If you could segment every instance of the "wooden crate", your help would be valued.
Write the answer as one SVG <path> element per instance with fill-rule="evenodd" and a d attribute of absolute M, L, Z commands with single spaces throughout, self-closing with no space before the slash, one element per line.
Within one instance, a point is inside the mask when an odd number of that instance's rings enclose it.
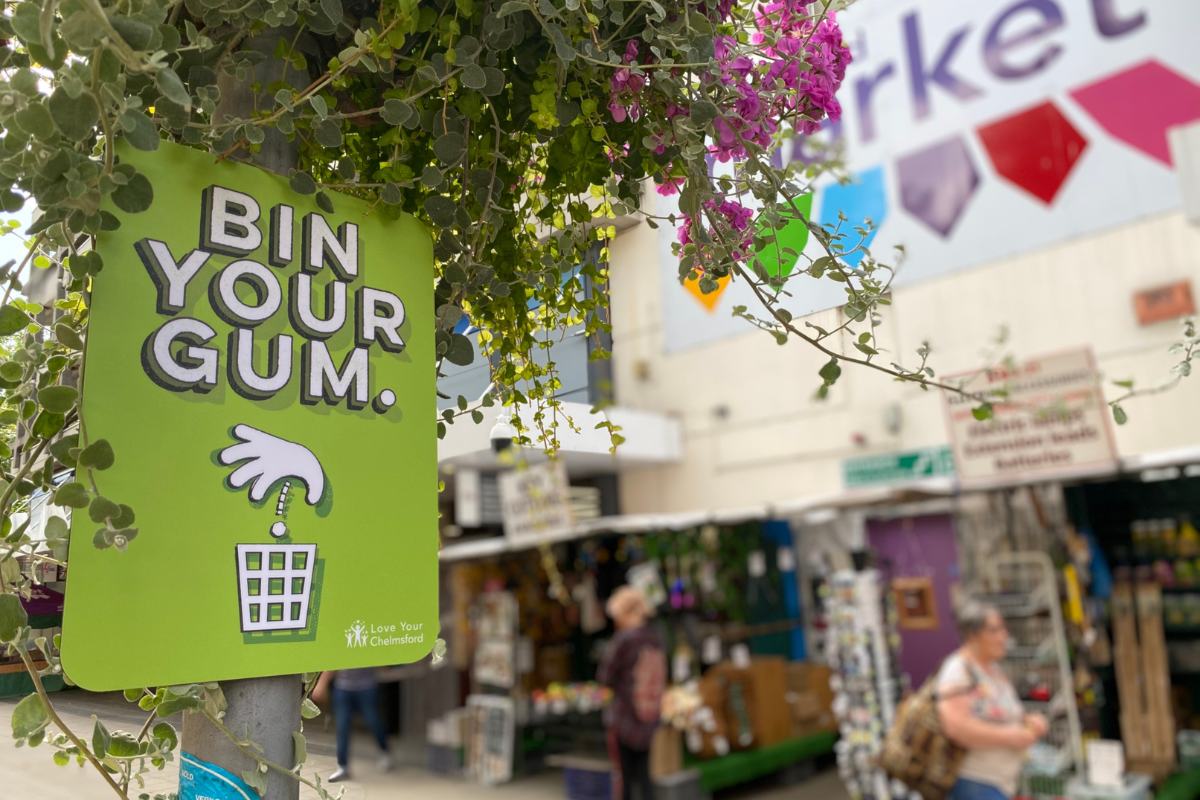
<path fill-rule="evenodd" d="M 1133 585 L 1127 583 L 1119 583 L 1114 586 L 1111 600 L 1114 658 L 1120 708 L 1120 726 L 1127 759 L 1131 761 L 1146 761 L 1152 758 L 1149 734 L 1147 704 L 1142 681 L 1142 660 L 1139 646 Z"/>
<path fill-rule="evenodd" d="M 1146 700 L 1148 734 L 1151 746 L 1151 760 L 1162 763 L 1174 763 L 1176 759 L 1176 734 L 1171 697 L 1169 666 L 1163 629 L 1162 598 L 1161 587 L 1155 583 L 1140 583 L 1136 588 L 1139 642 L 1141 647 L 1143 684 Z"/>

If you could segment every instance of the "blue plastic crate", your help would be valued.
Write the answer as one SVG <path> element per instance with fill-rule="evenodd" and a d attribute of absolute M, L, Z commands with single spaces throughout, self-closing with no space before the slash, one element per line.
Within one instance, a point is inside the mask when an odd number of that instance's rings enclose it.
<path fill-rule="evenodd" d="M 565 788 L 568 800 L 612 800 L 613 794 L 613 785 L 611 769 L 589 769 L 578 767 L 565 767 L 563 771 Z"/>

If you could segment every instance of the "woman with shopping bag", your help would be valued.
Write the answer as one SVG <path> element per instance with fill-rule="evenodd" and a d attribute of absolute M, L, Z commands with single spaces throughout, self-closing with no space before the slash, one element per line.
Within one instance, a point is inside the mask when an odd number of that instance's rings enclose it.
<path fill-rule="evenodd" d="M 880 767 L 928 800 L 1010 800 L 1015 795 L 1026 749 L 1047 734 L 1049 725 L 1041 714 L 1028 714 L 999 662 L 1007 654 L 1008 632 L 1003 617 L 994 607 L 969 600 L 956 613 L 963 645 L 945 660 L 937 674 L 902 706 L 884 744 Z"/>

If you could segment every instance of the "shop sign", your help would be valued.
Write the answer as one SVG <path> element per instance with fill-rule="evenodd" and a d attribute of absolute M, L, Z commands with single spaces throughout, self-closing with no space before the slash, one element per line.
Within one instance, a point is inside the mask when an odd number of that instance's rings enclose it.
<path fill-rule="evenodd" d="M 499 474 L 499 482 L 505 534 L 512 542 L 528 542 L 564 533 L 571 528 L 574 522 L 570 504 L 570 490 L 566 466 L 561 460 L 531 465 Z"/>
<path fill-rule="evenodd" d="M 88 439 L 111 442 L 116 463 L 94 475 L 101 495 L 133 510 L 114 522 L 120 537 L 82 511 L 73 514 L 70 584 L 64 618 L 63 662 L 72 679 L 92 691 L 166 685 L 412 662 L 428 654 L 438 636 L 436 464 L 432 239 L 409 215 L 390 221 L 358 199 L 337 196 L 333 213 L 290 190 L 287 179 L 164 142 L 154 154 L 124 149 L 120 157 L 150 177 L 156 195 L 152 209 L 138 215 L 116 213 L 121 227 L 98 237 L 106 269 L 94 280 L 82 405 Z"/>
<path fill-rule="evenodd" d="M 911 481 L 940 477 L 954 476 L 954 462 L 951 450 L 948 446 L 930 448 L 843 460 L 843 475 L 845 487 L 853 487 Z"/>
<path fill-rule="evenodd" d="M 1078 474 L 1116 464 L 1116 449 L 1090 349 L 1082 349 L 1034 359 L 1012 369 L 998 368 L 958 377 L 966 391 L 992 398 L 994 414 L 990 419 L 978 420 L 973 413 L 979 402 L 958 394 L 943 392 L 955 463 L 960 480 L 965 484 L 984 484 L 1031 477 L 1048 478 Z"/>
<path fill-rule="evenodd" d="M 1176 283 L 1138 292 L 1134 295 L 1134 303 L 1139 325 L 1146 325 L 1176 319 L 1194 314 L 1195 309 L 1190 280 L 1184 280 Z"/>

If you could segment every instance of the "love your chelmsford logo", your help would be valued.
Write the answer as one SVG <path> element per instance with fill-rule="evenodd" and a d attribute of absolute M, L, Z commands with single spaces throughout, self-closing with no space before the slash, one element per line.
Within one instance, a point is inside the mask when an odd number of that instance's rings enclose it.
<path fill-rule="evenodd" d="M 403 644 L 420 644 L 424 641 L 423 624 L 400 623 L 400 625 L 381 625 L 369 624 L 361 620 L 357 620 L 344 631 L 347 648 L 376 647 Z"/>

